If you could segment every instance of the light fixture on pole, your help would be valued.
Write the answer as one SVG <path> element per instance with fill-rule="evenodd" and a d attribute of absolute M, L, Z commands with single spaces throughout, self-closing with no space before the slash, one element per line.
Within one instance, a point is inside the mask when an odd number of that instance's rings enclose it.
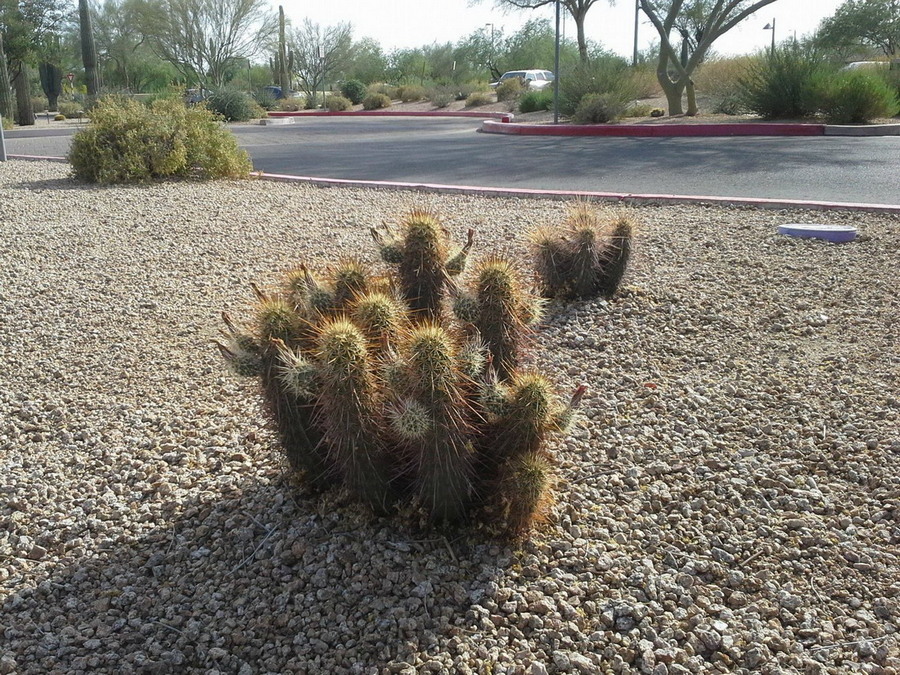
<path fill-rule="evenodd" d="M 494 23 L 486 23 L 484 27 L 490 26 L 491 31 L 490 35 L 489 56 L 489 64 L 488 64 L 491 76 L 493 79 L 493 72 L 494 64 L 493 60 L 494 56 Z"/>
<path fill-rule="evenodd" d="M 771 53 L 774 57 L 775 49 L 775 24 L 776 26 L 775 18 L 773 18 L 772 22 L 768 23 L 764 26 L 763 30 L 772 30 L 771 43 Z"/>

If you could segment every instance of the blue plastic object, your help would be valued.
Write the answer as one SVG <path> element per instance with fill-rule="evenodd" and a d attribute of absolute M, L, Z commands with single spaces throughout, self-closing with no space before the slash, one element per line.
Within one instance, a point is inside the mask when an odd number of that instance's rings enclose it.
<path fill-rule="evenodd" d="M 778 233 L 781 234 L 801 238 L 813 238 L 820 239 L 835 243 L 840 243 L 851 242 L 856 238 L 857 232 L 857 227 L 846 225 L 812 224 L 786 224 L 778 227 Z"/>

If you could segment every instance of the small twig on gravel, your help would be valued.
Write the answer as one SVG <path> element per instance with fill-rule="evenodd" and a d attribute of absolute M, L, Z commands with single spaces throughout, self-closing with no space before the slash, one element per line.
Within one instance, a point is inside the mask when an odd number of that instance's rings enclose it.
<path fill-rule="evenodd" d="M 149 623 L 158 625 L 173 631 L 181 635 L 185 635 L 183 631 L 167 624 L 154 620 L 150 620 Z"/>
<path fill-rule="evenodd" d="M 228 574 L 233 575 L 253 558 L 270 537 L 278 530 L 277 525 L 267 532 L 267 534 L 250 555 L 243 559 L 241 563 Z"/>
<path fill-rule="evenodd" d="M 885 635 L 877 638 L 865 638 L 855 641 L 840 643 L 829 645 L 822 645 L 810 648 L 808 651 L 812 652 L 830 649 L 848 647 L 857 646 L 865 642 L 875 643 L 876 642 L 880 642 L 887 639 L 893 635 Z"/>
<path fill-rule="evenodd" d="M 740 565 L 745 565 L 751 562 L 763 554 L 768 552 L 764 549 L 760 549 L 755 553 L 751 555 L 743 561 L 739 561 Z"/>
<path fill-rule="evenodd" d="M 454 563 L 458 563 L 457 557 L 454 551 L 451 546 L 450 542 L 447 540 L 446 536 L 442 537 L 447 549 L 449 552 L 454 562 Z"/>

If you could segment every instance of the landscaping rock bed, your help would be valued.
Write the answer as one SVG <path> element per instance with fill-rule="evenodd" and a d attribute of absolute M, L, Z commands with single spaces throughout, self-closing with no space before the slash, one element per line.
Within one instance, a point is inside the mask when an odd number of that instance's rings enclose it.
<path fill-rule="evenodd" d="M 251 303 L 250 281 L 265 282 L 301 260 L 315 267 L 346 253 L 377 257 L 366 229 L 423 202 L 442 214 L 454 240 L 476 226 L 479 252 L 498 250 L 524 257 L 527 229 L 563 220 L 560 202 L 321 188 L 256 181 L 95 188 L 73 182 L 66 165 L 10 161 L 0 171 L 0 673 L 653 673 L 897 673 L 900 510 L 900 304 L 896 290 L 900 218 L 858 213 L 816 212 L 816 221 L 857 225 L 859 240 L 843 245 L 778 236 L 778 224 L 810 221 L 810 213 L 696 206 L 634 207 L 641 228 L 625 292 L 615 300 L 552 305 L 535 341 L 535 367 L 553 376 L 564 391 L 586 382 L 584 420 L 556 449 L 561 479 L 552 523 L 520 545 L 491 541 L 476 531 L 419 531 L 395 519 L 376 520 L 339 495 L 313 500 L 291 481 L 264 420 L 255 381 L 230 376 L 212 344 L 223 308 L 243 317 Z"/>

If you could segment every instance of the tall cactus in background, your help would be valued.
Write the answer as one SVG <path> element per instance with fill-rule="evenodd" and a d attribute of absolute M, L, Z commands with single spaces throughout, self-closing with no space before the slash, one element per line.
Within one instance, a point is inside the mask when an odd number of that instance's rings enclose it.
<path fill-rule="evenodd" d="M 3 43 L 3 38 L 2 31 L 0 31 L 0 117 L 11 120 L 13 117 L 13 99 L 10 79 L 7 67 L 7 61 Z"/>
<path fill-rule="evenodd" d="M 58 104 L 58 98 L 62 92 L 62 70 L 56 65 L 48 62 L 39 63 L 39 71 L 41 86 L 48 100 L 48 110 L 57 110 Z"/>
<path fill-rule="evenodd" d="M 100 77 L 97 62 L 96 50 L 89 4 L 86 0 L 79 0 L 79 15 L 82 61 L 84 66 L 88 95 L 93 98 L 99 94 L 101 87 Z"/>
<path fill-rule="evenodd" d="M 279 5 L 279 41 L 277 61 L 278 63 L 278 83 L 281 90 L 282 97 L 286 98 L 290 96 L 291 84 L 291 71 L 286 44 L 285 17 L 283 6 Z"/>

